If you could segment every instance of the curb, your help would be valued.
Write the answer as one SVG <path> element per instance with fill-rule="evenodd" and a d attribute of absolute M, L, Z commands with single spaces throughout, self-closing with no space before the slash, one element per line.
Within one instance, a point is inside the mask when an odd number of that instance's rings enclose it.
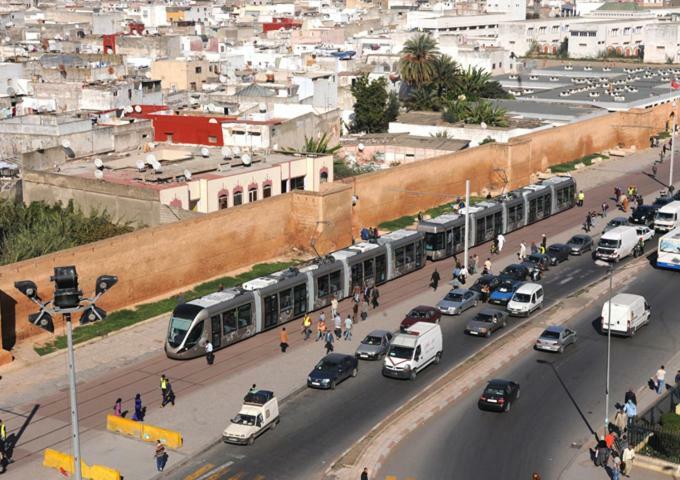
<path fill-rule="evenodd" d="M 680 478 L 680 465 L 663 460 L 639 454 L 635 457 L 633 465 L 644 469 L 652 471 L 678 479 Z"/>

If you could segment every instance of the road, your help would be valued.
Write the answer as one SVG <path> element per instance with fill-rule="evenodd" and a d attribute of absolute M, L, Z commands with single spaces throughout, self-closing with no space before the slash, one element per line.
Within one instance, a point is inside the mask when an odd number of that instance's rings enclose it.
<path fill-rule="evenodd" d="M 209 464 L 216 468 L 226 463 L 229 467 L 223 476 L 208 477 L 213 479 L 228 478 L 236 472 L 249 475 L 280 479 L 318 478 L 332 461 L 375 424 L 454 365 L 480 349 L 488 340 L 465 335 L 463 331 L 467 321 L 482 307 L 477 307 L 458 317 L 443 317 L 444 355 L 440 365 L 430 367 L 423 371 L 414 382 L 388 379 L 381 376 L 381 362 L 361 362 L 359 376 L 339 385 L 336 391 L 323 391 L 304 389 L 291 398 L 282 409 L 280 425 L 275 432 L 268 432 L 257 440 L 254 446 L 245 447 L 217 444 L 194 459 L 182 469 L 169 475 L 172 479 L 184 479 Z M 581 257 L 574 257 L 549 271 L 542 282 L 545 288 L 547 305 L 572 293 L 605 274 L 605 270 L 594 265 L 589 254 Z M 508 327 L 494 334 L 502 335 L 521 320 L 511 318 Z M 650 249 L 653 242 L 647 242 Z"/>
<path fill-rule="evenodd" d="M 521 359 L 499 373 L 497 377 L 512 379 L 521 383 L 521 396 L 507 415 L 480 411 L 476 403 L 484 383 L 462 398 L 451 408 L 413 433 L 394 449 L 376 478 L 406 478 L 423 479 L 446 478 L 474 478 L 478 480 L 505 478 L 530 478 L 532 472 L 537 471 L 545 478 L 556 479 L 577 454 L 579 446 L 593 439 L 589 427 L 596 430 L 603 426 L 606 352 L 607 337 L 598 333 L 593 323 L 600 313 L 601 302 L 567 323 L 577 330 L 578 342 L 562 355 L 531 351 Z M 611 412 L 616 402 L 622 402 L 625 391 L 632 386 L 639 386 L 680 349 L 680 324 L 676 320 L 680 303 L 677 273 L 659 270 L 646 269 L 642 275 L 627 287 L 626 291 L 644 295 L 652 307 L 652 321 L 632 338 L 612 338 Z M 586 419 L 581 417 L 550 366 L 536 363 L 537 358 L 551 361 Z M 480 461 L 480 457 L 493 455 L 493 461 Z"/>

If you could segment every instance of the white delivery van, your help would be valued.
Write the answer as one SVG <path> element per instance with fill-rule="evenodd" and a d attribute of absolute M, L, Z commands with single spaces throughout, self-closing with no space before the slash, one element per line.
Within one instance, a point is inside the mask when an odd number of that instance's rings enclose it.
<path fill-rule="evenodd" d="M 525 283 L 518 288 L 508 303 L 507 309 L 511 316 L 528 316 L 534 311 L 541 307 L 544 299 L 544 295 L 542 285 L 535 283 Z"/>
<path fill-rule="evenodd" d="M 665 205 L 658 210 L 657 210 L 654 221 L 654 230 L 661 232 L 667 232 L 672 230 L 677 227 L 680 227 L 680 201 L 674 201 Z"/>
<path fill-rule="evenodd" d="M 262 434 L 269 429 L 274 430 L 280 421 L 279 416 L 279 412 L 277 399 L 272 391 L 264 390 L 258 390 L 254 391 L 249 391 L 238 414 L 232 419 L 230 425 L 223 431 L 223 439 L 224 443 L 246 444 L 252 445 L 256 437 Z"/>
<path fill-rule="evenodd" d="M 390 377 L 415 379 L 418 372 L 431 363 L 439 364 L 443 350 L 443 338 L 440 325 L 426 322 L 418 322 L 407 329 L 404 333 L 396 334 L 393 338 L 385 358 L 382 371 L 383 375 Z"/>
<path fill-rule="evenodd" d="M 612 334 L 628 336 L 634 335 L 637 330 L 650 322 L 650 308 L 643 296 L 633 294 L 623 293 L 615 295 L 611 300 L 611 320 L 609 317 L 609 301 L 605 302 L 602 308 L 601 323 L 601 331 L 606 333 L 609 328 Z"/>
<path fill-rule="evenodd" d="M 594 253 L 594 257 L 606 261 L 612 261 L 617 262 L 626 257 L 632 254 L 638 242 L 639 237 L 635 226 L 620 226 L 602 234 Z"/>

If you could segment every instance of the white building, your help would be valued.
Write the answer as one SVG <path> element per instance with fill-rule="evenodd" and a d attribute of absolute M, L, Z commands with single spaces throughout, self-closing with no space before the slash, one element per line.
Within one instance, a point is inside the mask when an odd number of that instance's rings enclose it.
<path fill-rule="evenodd" d="M 670 60 L 673 64 L 679 62 L 680 44 L 680 22 L 670 22 L 668 23 L 659 23 L 647 25 L 643 30 L 644 34 L 644 63 L 666 63 Z"/>
<path fill-rule="evenodd" d="M 606 20 L 594 22 L 573 23 L 570 28 L 568 51 L 571 58 L 595 58 L 605 53 L 627 56 L 637 56 L 644 41 L 644 27 L 657 22 L 655 18 L 635 19 L 630 19 Z"/>
<path fill-rule="evenodd" d="M 518 56 L 524 56 L 535 45 L 541 53 L 548 53 L 553 54 L 557 52 L 562 41 L 569 36 L 570 25 L 577 21 L 583 21 L 572 17 L 558 18 L 514 21 L 500 24 L 498 30 L 498 45 L 514 53 Z"/>
<path fill-rule="evenodd" d="M 163 26 L 168 26 L 166 7 L 165 5 L 144 5 L 140 7 L 141 22 L 146 26 L 156 28 Z"/>

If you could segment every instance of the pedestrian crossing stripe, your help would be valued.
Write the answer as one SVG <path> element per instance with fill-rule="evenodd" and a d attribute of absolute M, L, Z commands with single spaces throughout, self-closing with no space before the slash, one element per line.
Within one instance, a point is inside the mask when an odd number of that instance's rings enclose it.
<path fill-rule="evenodd" d="M 187 476 L 186 476 L 184 480 L 195 480 L 199 478 L 199 477 L 214 467 L 214 465 L 212 464 L 206 464 L 198 469 L 194 472 Z"/>

